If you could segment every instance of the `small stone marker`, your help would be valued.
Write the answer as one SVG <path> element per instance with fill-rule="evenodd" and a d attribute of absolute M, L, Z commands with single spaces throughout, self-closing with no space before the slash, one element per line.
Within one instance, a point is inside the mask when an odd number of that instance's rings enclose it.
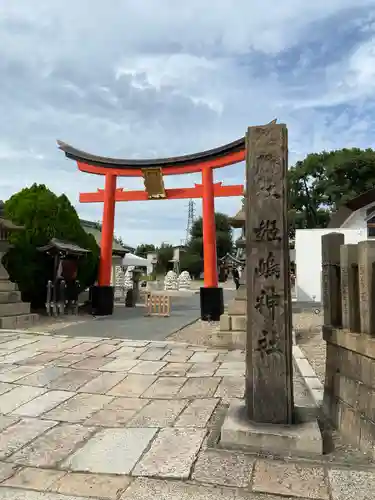
<path fill-rule="evenodd" d="M 324 325 L 337 327 L 341 327 L 341 306 L 340 273 L 340 246 L 344 244 L 344 235 L 340 233 L 332 233 L 324 234 L 321 239 L 322 241 L 322 295 L 324 315 Z"/>
<path fill-rule="evenodd" d="M 359 300 L 358 277 L 358 249 L 357 244 L 346 244 L 340 246 L 340 257 L 341 279 L 341 296 L 342 318 L 342 327 L 350 330 L 354 332 L 360 332 Z"/>
<path fill-rule="evenodd" d="M 287 212 L 287 166 L 288 160 L 287 129 L 285 125 L 272 123 L 265 126 L 249 127 L 247 135 L 246 241 L 247 247 L 247 294 L 248 300 L 246 370 L 246 406 L 248 418 L 257 423 L 292 424 L 293 402 L 292 333 L 291 320 L 291 301 L 289 263 L 289 246 Z"/>
<path fill-rule="evenodd" d="M 375 308 L 374 301 L 375 295 L 374 291 L 375 283 L 374 267 L 375 263 L 375 241 L 363 241 L 358 243 L 358 271 L 359 293 L 360 328 L 361 333 L 373 334 L 375 333 L 374 308 Z"/>

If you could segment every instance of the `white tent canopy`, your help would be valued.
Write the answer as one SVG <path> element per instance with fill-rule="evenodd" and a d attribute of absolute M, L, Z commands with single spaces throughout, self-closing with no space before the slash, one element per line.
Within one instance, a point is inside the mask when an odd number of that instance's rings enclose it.
<path fill-rule="evenodd" d="M 124 257 L 122 261 L 122 265 L 127 267 L 128 266 L 142 267 L 146 267 L 150 264 L 148 260 L 131 253 L 127 253 Z"/>

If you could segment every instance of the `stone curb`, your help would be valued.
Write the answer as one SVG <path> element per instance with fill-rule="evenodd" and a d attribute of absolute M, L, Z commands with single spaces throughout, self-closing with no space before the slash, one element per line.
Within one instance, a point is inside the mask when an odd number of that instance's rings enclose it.
<path fill-rule="evenodd" d="M 293 344 L 292 349 L 293 359 L 296 366 L 300 374 L 303 378 L 311 396 L 314 402 L 318 407 L 322 405 L 323 399 L 324 389 L 323 385 L 320 381 L 315 372 L 304 353 L 302 351 L 299 346 Z"/>

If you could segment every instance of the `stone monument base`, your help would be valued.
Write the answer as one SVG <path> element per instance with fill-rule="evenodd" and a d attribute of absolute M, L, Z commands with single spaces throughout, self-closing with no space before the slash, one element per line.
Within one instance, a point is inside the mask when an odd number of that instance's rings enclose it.
<path fill-rule="evenodd" d="M 296 419 L 296 423 L 291 425 L 260 424 L 249 421 L 246 415 L 245 405 L 245 401 L 236 401 L 230 405 L 229 409 L 221 429 L 220 447 L 228 449 L 240 449 L 244 451 L 287 457 L 292 456 L 309 458 L 321 456 L 323 452 L 323 443 L 321 433 L 316 419 L 307 409 L 295 407 Z"/>

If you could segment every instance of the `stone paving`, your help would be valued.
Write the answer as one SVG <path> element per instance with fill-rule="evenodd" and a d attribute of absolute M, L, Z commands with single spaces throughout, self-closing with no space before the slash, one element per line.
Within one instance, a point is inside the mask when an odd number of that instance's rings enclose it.
<path fill-rule="evenodd" d="M 25 333 L 0 332 L 0 500 L 81 500 L 86 499 L 131 500 L 275 500 L 279 499 L 348 500 L 373 500 L 375 490 L 375 470 L 357 470 L 316 462 L 284 461 L 214 448 L 209 437 L 226 405 L 234 399 L 244 397 L 244 352 L 210 348 L 174 342 L 157 342 L 91 337 L 50 336 Z"/>

